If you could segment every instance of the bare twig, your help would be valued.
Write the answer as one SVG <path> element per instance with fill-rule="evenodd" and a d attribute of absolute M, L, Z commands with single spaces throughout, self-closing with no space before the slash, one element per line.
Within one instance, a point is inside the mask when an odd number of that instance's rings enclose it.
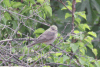
<path fill-rule="evenodd" d="M 25 16 L 21 14 L 16 13 L 6 9 L 4 9 L 1 5 L 0 8 L 3 8 L 1 9 L 0 10 L 6 11 L 12 14 L 15 14 L 19 16 L 24 17 L 24 19 L 30 19 L 34 21 L 45 25 L 50 26 L 50 25 L 44 22 L 41 22 L 35 19 Z"/>
<path fill-rule="evenodd" d="M 59 63 L 47 63 L 44 65 L 58 65 L 69 66 L 74 67 L 76 66 L 70 65 Z"/>
<path fill-rule="evenodd" d="M 0 3 L 4 1 L 2 0 L 1 0 Z"/>
<path fill-rule="evenodd" d="M 13 41 L 26 41 L 24 40 L 28 41 L 26 40 L 33 41 L 36 39 L 34 38 L 18 38 L 16 39 L 9 39 L 1 40 L 0 43 L 4 42 Z"/>
<path fill-rule="evenodd" d="M 76 0 L 73 0 L 72 5 L 72 34 L 74 34 L 74 22 L 75 18 L 74 20 L 74 15 L 76 8 L 75 10 Z M 72 57 L 70 59 L 70 63 L 71 65 L 71 60 L 74 55 L 73 53 L 72 55 Z M 72 38 L 72 43 L 76 42 L 74 41 L 76 40 Z M 74 51 L 71 52 L 72 54 L 73 52 Z"/>
<path fill-rule="evenodd" d="M 62 0 L 56 0 L 61 3 L 72 13 L 72 11 L 64 4 Z"/>
<path fill-rule="evenodd" d="M 76 0 L 73 0 L 72 7 L 72 29 L 74 32 L 74 15 L 76 8 L 75 10 Z M 73 32 L 72 31 L 72 33 L 73 33 Z"/>

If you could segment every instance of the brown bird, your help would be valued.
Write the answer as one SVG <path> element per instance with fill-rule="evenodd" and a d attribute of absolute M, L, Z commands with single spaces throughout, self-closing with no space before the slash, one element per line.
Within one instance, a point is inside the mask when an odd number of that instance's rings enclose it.
<path fill-rule="evenodd" d="M 51 25 L 49 29 L 48 29 L 37 38 L 35 39 L 37 40 L 35 40 L 30 44 L 26 47 L 31 47 L 31 46 L 39 43 L 52 44 L 55 40 L 57 37 L 57 26 L 53 25 L 52 26 Z"/>

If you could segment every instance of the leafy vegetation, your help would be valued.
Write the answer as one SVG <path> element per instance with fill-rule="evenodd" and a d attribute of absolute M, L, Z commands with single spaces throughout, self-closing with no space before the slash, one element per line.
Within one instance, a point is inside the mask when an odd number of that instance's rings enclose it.
<path fill-rule="evenodd" d="M 0 3 L 0 12 L 1 16 L 0 21 L 0 65 L 3 66 L 25 66 L 30 67 L 28 66 L 33 66 L 40 67 L 38 66 L 47 67 L 69 67 L 73 66 L 78 67 L 98 67 L 100 66 L 100 62 L 99 58 L 100 54 L 100 45 L 99 47 L 100 42 L 99 38 L 100 34 L 99 35 L 100 29 L 99 31 L 100 23 L 100 1 L 98 0 L 1 0 Z M 58 37 L 53 44 L 49 45 L 44 44 L 38 44 L 34 45 L 30 48 L 27 47 L 27 45 L 31 43 L 33 40 L 30 39 L 35 38 L 36 38 L 41 34 L 47 29 L 48 29 L 50 25 L 56 25 L 58 28 Z"/>

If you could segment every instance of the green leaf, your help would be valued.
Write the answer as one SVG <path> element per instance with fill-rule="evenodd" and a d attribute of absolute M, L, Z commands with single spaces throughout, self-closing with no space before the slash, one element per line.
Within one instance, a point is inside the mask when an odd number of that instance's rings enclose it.
<path fill-rule="evenodd" d="M 43 28 L 39 28 L 35 30 L 34 33 L 34 34 L 39 33 L 43 33 L 45 30 Z"/>
<path fill-rule="evenodd" d="M 19 59 L 20 60 L 22 60 L 24 56 L 20 56 Z"/>
<path fill-rule="evenodd" d="M 47 66 L 42 66 L 45 67 L 51 67 L 49 66 L 45 65 Z"/>
<path fill-rule="evenodd" d="M 83 42 L 77 42 L 76 44 L 80 45 L 79 46 L 79 47 L 80 52 L 84 53 L 82 54 L 85 55 L 85 51 L 86 47 L 85 47 Z"/>
<path fill-rule="evenodd" d="M 45 0 L 37 0 L 37 2 L 41 3 L 42 5 L 44 1 Z"/>
<path fill-rule="evenodd" d="M 84 47 L 84 43 L 80 41 L 78 42 L 77 42 L 82 49 Z"/>
<path fill-rule="evenodd" d="M 89 67 L 93 67 L 95 66 L 91 63 L 90 62 Z"/>
<path fill-rule="evenodd" d="M 56 60 L 60 60 L 56 62 L 60 63 L 63 63 L 63 57 L 62 57 L 59 59 L 57 58 Z"/>
<path fill-rule="evenodd" d="M 78 34 L 80 32 L 78 30 L 74 30 L 74 33 Z"/>
<path fill-rule="evenodd" d="M 66 7 L 62 7 L 61 11 L 62 10 L 68 9 Z"/>
<path fill-rule="evenodd" d="M 84 18 L 85 20 L 86 18 L 86 16 L 85 11 L 81 11 L 83 12 L 75 12 L 75 14 L 80 16 Z"/>
<path fill-rule="evenodd" d="M 44 20 L 46 18 L 46 14 L 44 12 L 43 16 Z"/>
<path fill-rule="evenodd" d="M 63 6 L 61 10 L 65 10 L 65 9 L 69 8 L 68 9 L 72 10 L 72 7 L 68 5 L 69 6 L 64 7 Z M 66 7 L 67 7 L 68 8 L 66 8 Z"/>
<path fill-rule="evenodd" d="M 7 20 L 4 16 L 2 19 L 5 25 L 7 22 Z"/>
<path fill-rule="evenodd" d="M 63 54 L 61 53 L 56 53 L 55 52 L 56 56 L 59 56 Z"/>
<path fill-rule="evenodd" d="M 41 17 L 43 17 L 43 12 L 39 12 L 38 15 Z"/>
<path fill-rule="evenodd" d="M 72 6 L 72 3 L 69 1 L 65 1 L 69 4 L 68 5 Z"/>
<path fill-rule="evenodd" d="M 83 31 L 85 31 L 85 29 L 89 29 L 90 30 L 89 26 L 86 24 L 79 24 L 78 28 L 79 26 L 79 30 L 80 29 Z"/>
<path fill-rule="evenodd" d="M 36 4 L 34 0 L 24 0 L 28 3 Z"/>
<path fill-rule="evenodd" d="M 4 26 L 2 25 L 0 25 L 1 30 Z"/>
<path fill-rule="evenodd" d="M 11 7 L 11 5 L 9 1 L 10 0 L 3 0 L 3 2 L 6 6 L 7 7 Z"/>
<path fill-rule="evenodd" d="M 85 49 L 80 49 L 80 53 L 81 51 L 84 56 L 85 54 Z"/>
<path fill-rule="evenodd" d="M 15 48 L 12 48 L 11 50 L 14 54 L 16 50 L 15 49 Z"/>
<path fill-rule="evenodd" d="M 97 67 L 99 67 L 100 65 L 100 60 L 97 60 L 97 64 L 96 62 Z"/>
<path fill-rule="evenodd" d="M 31 10 L 29 12 L 31 16 L 33 14 L 33 10 Z"/>
<path fill-rule="evenodd" d="M 83 66 L 85 63 L 85 58 L 81 57 L 80 59 L 79 57 L 79 61 Z"/>
<path fill-rule="evenodd" d="M 75 18 L 75 22 L 76 20 L 80 25 L 81 19 L 79 18 Z"/>
<path fill-rule="evenodd" d="M 75 53 L 79 46 L 80 45 L 71 43 L 70 46 L 72 49 L 74 53 Z"/>
<path fill-rule="evenodd" d="M 28 51 L 28 50 L 27 46 L 25 46 L 23 47 L 23 51 L 26 55 Z"/>
<path fill-rule="evenodd" d="M 17 27 L 18 26 L 16 21 L 12 21 L 13 29 L 16 29 Z"/>
<path fill-rule="evenodd" d="M 91 35 L 93 35 L 91 36 L 97 37 L 96 33 L 92 31 L 87 33 Z"/>
<path fill-rule="evenodd" d="M 87 36 L 84 40 L 90 44 L 91 46 L 92 42 L 90 42 L 94 39 L 93 38 L 89 36 Z"/>
<path fill-rule="evenodd" d="M 92 50 L 95 55 L 96 57 L 98 53 L 97 50 L 98 49 L 92 49 Z"/>
<path fill-rule="evenodd" d="M 100 67 L 100 62 L 99 64 L 96 60 L 95 62 L 96 66 L 99 67 Z"/>
<path fill-rule="evenodd" d="M 7 20 L 11 20 L 10 14 L 7 12 L 6 13 L 5 11 L 4 16 L 6 19 Z"/>
<path fill-rule="evenodd" d="M 13 2 L 12 0 L 11 4 L 13 8 L 17 8 L 23 5 L 22 3 L 18 2 Z"/>
<path fill-rule="evenodd" d="M 2 62 L 4 61 L 0 61 L 0 65 Z"/>
<path fill-rule="evenodd" d="M 69 60 L 69 57 L 65 55 L 63 55 L 63 62 L 65 62 L 68 58 Z"/>
<path fill-rule="evenodd" d="M 72 7 L 68 5 L 67 8 L 71 10 L 72 10 Z"/>
<path fill-rule="evenodd" d="M 86 24 L 84 24 L 84 30 L 86 28 L 90 30 L 90 27 Z"/>
<path fill-rule="evenodd" d="M 49 13 L 51 17 L 52 15 L 52 8 L 50 6 L 47 5 L 44 7 L 46 14 Z"/>
<path fill-rule="evenodd" d="M 33 61 L 31 57 L 29 57 L 28 56 L 27 61 L 32 62 Z"/>
<path fill-rule="evenodd" d="M 18 30 L 18 35 L 19 33 L 22 38 L 22 33 L 19 31 Z"/>
<path fill-rule="evenodd" d="M 91 49 L 93 49 L 93 45 L 91 44 L 86 45 Z"/>
<path fill-rule="evenodd" d="M 29 0 L 30 3 L 35 4 L 37 3 L 33 0 Z"/>
<path fill-rule="evenodd" d="M 76 3 L 81 2 L 81 0 L 76 0 Z"/>
<path fill-rule="evenodd" d="M 68 13 L 65 14 L 65 19 L 69 17 L 72 17 L 72 15 Z"/>
<path fill-rule="evenodd" d="M 29 12 L 31 8 L 29 7 L 25 7 L 25 9 L 22 9 L 24 10 L 20 13 L 23 14 Z"/>

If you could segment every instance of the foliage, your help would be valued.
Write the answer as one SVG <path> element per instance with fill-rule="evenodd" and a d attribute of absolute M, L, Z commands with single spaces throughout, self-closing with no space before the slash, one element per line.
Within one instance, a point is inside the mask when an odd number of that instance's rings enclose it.
<path fill-rule="evenodd" d="M 10 64 L 13 66 L 18 66 L 20 65 L 25 66 L 29 65 L 28 66 L 34 65 L 38 67 L 39 66 L 48 67 L 52 66 L 57 67 L 72 66 L 79 67 L 83 66 L 88 67 L 98 67 L 100 66 L 100 62 L 99 58 L 100 54 L 99 55 L 100 50 L 99 43 L 98 38 L 99 40 L 99 33 L 100 15 L 99 17 L 100 11 L 100 1 L 98 0 L 76 0 L 76 4 L 74 15 L 74 17 L 73 17 L 71 12 L 68 10 L 73 10 L 72 5 L 73 7 L 73 0 L 61 0 L 57 1 L 49 0 L 20 0 L 22 1 L 16 0 L 4 0 L 0 3 L 1 7 L 0 12 L 2 18 L 0 20 L 0 39 L 1 41 L 7 39 L 12 39 L 14 40 L 8 41 L 4 41 L 2 44 L 0 41 L 0 65 L 2 66 L 6 66 Z M 53 46 L 44 44 L 38 44 L 34 45 L 30 48 L 27 48 L 27 45 L 31 43 L 30 42 L 29 40 L 22 41 L 22 40 L 19 41 L 13 39 L 23 38 L 28 38 L 28 39 L 32 38 L 36 38 L 41 34 L 49 27 L 45 26 L 49 24 L 52 25 L 54 25 L 53 24 L 58 26 L 58 37 L 53 44 L 55 45 Z M 72 18 L 74 18 L 74 23 L 75 27 L 73 32 L 71 26 L 72 21 L 73 23 Z M 8 62 L 10 63 L 4 63 L 4 61 Z M 63 4 L 61 3 L 65 1 L 65 3 Z"/>

